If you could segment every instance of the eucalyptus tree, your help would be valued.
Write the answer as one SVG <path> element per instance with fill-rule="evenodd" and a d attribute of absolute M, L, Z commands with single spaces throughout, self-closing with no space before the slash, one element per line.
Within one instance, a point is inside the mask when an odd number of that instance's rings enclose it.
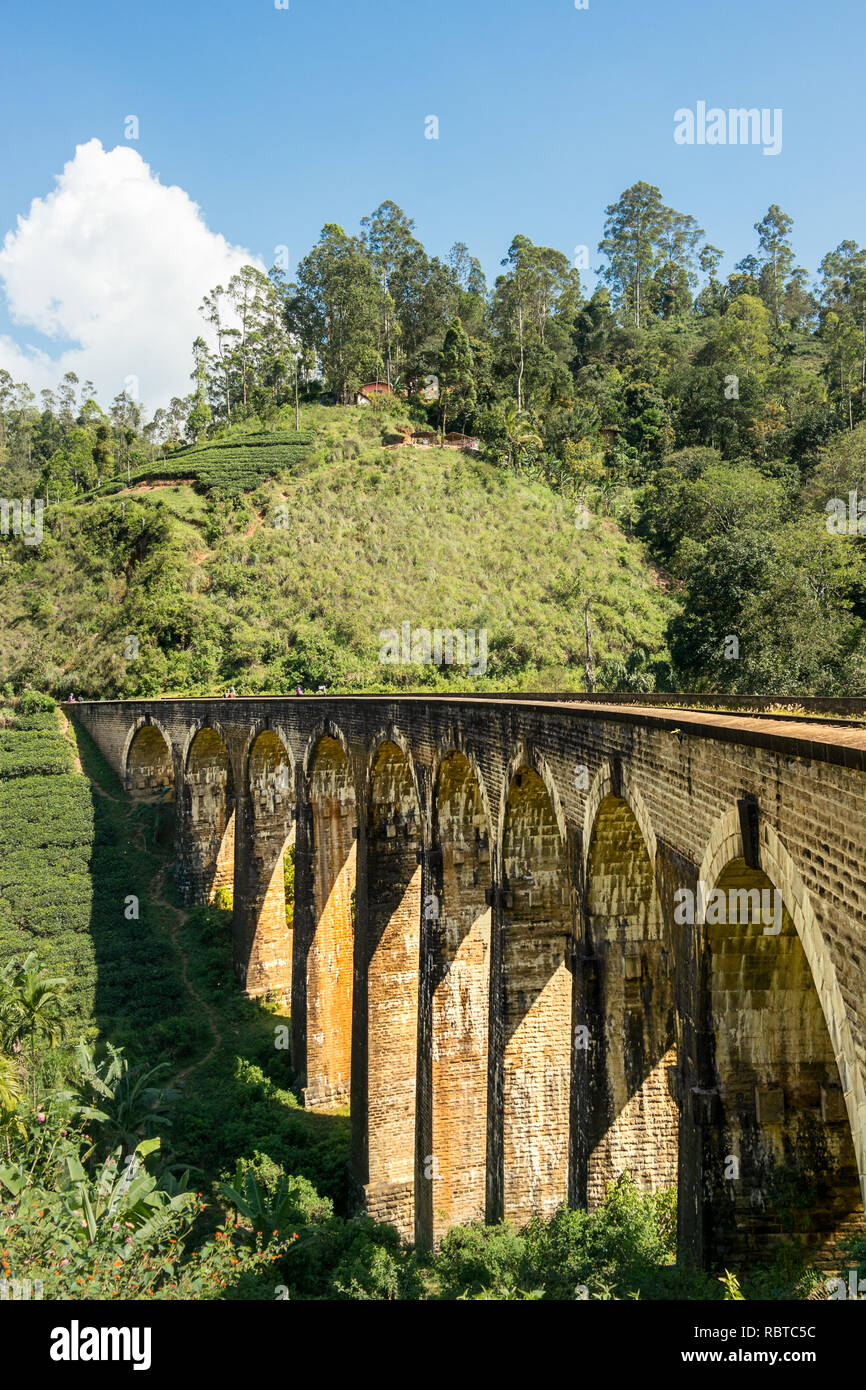
<path fill-rule="evenodd" d="M 352 388 L 357 388 L 368 371 L 375 368 L 377 359 L 377 334 L 380 318 L 382 289 L 368 249 L 360 238 L 349 236 L 338 224 L 330 223 L 324 227 L 317 244 L 299 265 L 297 280 L 287 308 L 287 324 L 305 345 L 314 349 L 322 366 L 328 388 L 347 404 Z"/>

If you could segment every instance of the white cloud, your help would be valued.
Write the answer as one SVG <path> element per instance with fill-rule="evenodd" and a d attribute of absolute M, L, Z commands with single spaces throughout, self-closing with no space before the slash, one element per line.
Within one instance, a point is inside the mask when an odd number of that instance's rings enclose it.
<path fill-rule="evenodd" d="M 17 380 L 26 380 L 34 390 L 55 386 L 67 370 L 95 383 L 104 409 L 128 378 L 137 377 L 139 397 L 149 413 L 190 390 L 191 343 L 204 328 L 197 309 L 204 295 L 248 262 L 265 268 L 258 259 L 208 229 L 198 207 L 181 187 L 162 185 L 138 153 L 127 144 L 106 152 L 98 139 L 79 145 L 57 180 L 57 190 L 34 200 L 28 212 L 7 235 L 0 256 L 0 276 L 12 321 L 58 340 L 56 355 L 0 336 L 0 364 Z"/>

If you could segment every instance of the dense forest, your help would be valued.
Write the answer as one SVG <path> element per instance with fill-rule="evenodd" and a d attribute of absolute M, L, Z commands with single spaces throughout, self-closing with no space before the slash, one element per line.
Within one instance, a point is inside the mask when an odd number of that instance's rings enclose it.
<path fill-rule="evenodd" d="M 67 375 L 56 392 L 33 393 L 0 371 L 0 452 L 7 495 L 43 496 L 63 510 L 115 481 L 142 476 L 182 448 L 227 439 L 236 431 L 285 429 L 323 407 L 350 406 L 365 383 L 382 382 L 394 392 L 388 408 L 419 428 L 478 436 L 481 460 L 595 514 L 614 517 L 628 538 L 641 544 L 674 601 L 662 643 L 625 647 L 600 671 L 580 658 L 581 681 L 616 688 L 685 688 L 788 693 L 862 693 L 866 687 L 866 595 L 859 496 L 866 494 L 866 250 L 847 239 L 825 255 L 813 277 L 795 261 L 792 220 L 775 203 L 755 225 L 752 246 L 724 280 L 718 274 L 722 254 L 692 217 L 665 206 L 659 189 L 641 181 L 607 208 L 597 289 L 588 296 L 580 280 L 589 252 L 579 247 L 573 259 L 516 235 L 492 288 L 466 245 L 456 242 L 444 261 L 427 253 L 402 209 L 388 201 L 363 220 L 357 236 L 328 223 L 291 282 L 279 264 L 266 274 L 249 265 L 204 298 L 201 335 L 192 346 L 191 390 L 145 421 L 141 403 L 121 392 L 106 411 L 96 403 L 92 384 Z"/>

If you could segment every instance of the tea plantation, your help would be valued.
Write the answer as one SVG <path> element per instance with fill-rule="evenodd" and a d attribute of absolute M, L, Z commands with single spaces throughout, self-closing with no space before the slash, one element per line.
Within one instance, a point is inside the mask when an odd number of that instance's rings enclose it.
<path fill-rule="evenodd" d="M 237 495 L 253 490 L 266 480 L 278 477 L 285 469 L 290 469 L 305 457 L 314 439 L 312 433 L 281 430 L 261 433 L 244 433 L 216 442 L 209 442 L 173 452 L 165 460 L 131 470 L 127 478 L 115 478 L 83 495 L 79 500 L 111 495 L 142 483 L 180 480 L 191 481 L 200 492 L 215 488 L 226 494 Z"/>

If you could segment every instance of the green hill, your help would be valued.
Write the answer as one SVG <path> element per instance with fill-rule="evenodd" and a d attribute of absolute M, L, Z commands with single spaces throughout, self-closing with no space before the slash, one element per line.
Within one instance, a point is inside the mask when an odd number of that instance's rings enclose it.
<path fill-rule="evenodd" d="M 584 688 L 585 606 L 588 601 L 595 668 L 643 648 L 654 661 L 665 659 L 664 628 L 675 607 L 640 543 L 626 537 L 609 516 L 577 517 L 574 506 L 549 488 L 465 452 L 395 446 L 394 410 L 305 407 L 301 432 L 239 429 L 138 470 L 128 482 L 116 478 L 95 493 L 46 508 L 42 544 L 8 543 L 0 571 L 0 599 L 6 619 L 0 638 L 1 679 L 55 691 L 104 696 L 215 692 L 229 683 L 248 693 L 327 687 L 331 690 Z M 385 631 L 414 628 L 487 631 L 486 672 L 473 676 L 464 667 L 381 663 Z"/>

